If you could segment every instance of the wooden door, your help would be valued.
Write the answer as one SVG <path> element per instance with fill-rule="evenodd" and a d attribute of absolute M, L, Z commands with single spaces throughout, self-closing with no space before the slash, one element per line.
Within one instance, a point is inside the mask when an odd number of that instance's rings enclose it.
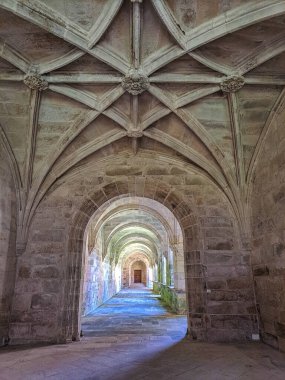
<path fill-rule="evenodd" d="M 134 283 L 141 283 L 142 281 L 142 271 L 140 270 L 134 270 Z"/>

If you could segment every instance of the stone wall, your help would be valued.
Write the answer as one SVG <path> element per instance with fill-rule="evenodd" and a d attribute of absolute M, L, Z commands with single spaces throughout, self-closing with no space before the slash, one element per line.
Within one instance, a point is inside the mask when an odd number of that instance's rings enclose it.
<path fill-rule="evenodd" d="M 198 233 L 196 224 L 190 227 L 189 238 L 186 234 L 186 242 L 191 237 L 191 243 L 185 245 L 192 248 L 186 252 L 186 280 L 188 284 L 189 297 L 188 302 L 193 326 L 201 324 L 201 318 L 196 319 L 201 313 L 205 313 L 202 322 L 205 327 L 205 339 L 209 341 L 221 342 L 244 341 L 252 340 L 252 335 L 257 333 L 257 322 L 252 279 L 250 265 L 250 252 L 243 247 L 237 228 L 237 224 L 227 208 L 221 201 L 212 205 L 210 199 L 208 205 L 204 200 L 199 209 L 200 215 L 201 231 L 204 250 L 199 249 Z"/>
<path fill-rule="evenodd" d="M 197 181 L 187 188 L 170 186 L 166 180 L 135 176 L 131 176 L 96 188 L 91 181 L 84 187 L 73 181 L 56 188 L 41 204 L 36 213 L 31 226 L 26 252 L 19 258 L 13 312 L 13 318 L 10 332 L 13 343 L 46 341 L 53 342 L 77 339 L 78 335 L 82 278 L 82 252 L 84 245 L 84 235 L 88 222 L 99 206 L 123 196 L 135 195 L 157 200 L 173 211 L 183 230 L 187 297 L 189 320 L 189 330 L 193 339 L 216 341 L 248 341 L 256 331 L 256 317 L 253 293 L 253 286 L 250 275 L 249 252 L 242 248 L 235 219 L 226 201 L 212 185 Z M 139 182 L 141 190 L 135 190 L 134 184 Z M 189 183 L 194 180 L 189 175 Z"/>
<path fill-rule="evenodd" d="M 117 291 L 116 286 L 114 265 L 109 262 L 108 258 L 103 259 L 103 242 L 101 234 L 99 232 L 95 238 L 95 245 L 90 252 L 86 243 L 85 260 L 85 265 L 83 269 L 84 275 L 83 274 L 84 279 L 82 299 L 82 315 L 86 315 L 93 312 L 98 307 L 114 295 Z M 91 230 L 92 226 L 89 230 L 89 237 L 92 232 Z"/>
<path fill-rule="evenodd" d="M 16 202 L 14 185 L 10 170 L 0 149 L 0 192 L 1 196 L 0 203 L 0 346 L 7 343 L 9 333 L 8 332 L 11 305 L 14 288 L 16 257 Z"/>
<path fill-rule="evenodd" d="M 67 238 L 69 229 L 69 220 L 72 214 L 72 202 L 65 197 L 59 198 L 49 197 L 38 210 L 32 222 L 25 252 L 18 257 L 15 288 L 9 334 L 11 339 L 11 344 L 46 342 L 53 343 L 66 341 L 66 328 L 63 318 L 63 307 L 65 292 L 72 292 L 71 284 L 67 280 L 71 270 L 71 266 L 66 259 Z M 75 307 L 71 303 L 69 313 Z M 83 248 L 82 243 L 81 252 Z"/>
<path fill-rule="evenodd" d="M 263 341 L 281 350 L 285 351 L 285 132 L 284 123 L 285 113 L 283 110 L 273 121 L 271 130 L 267 137 L 255 171 L 255 177 L 253 185 L 252 198 L 252 214 L 253 246 L 252 261 L 257 300 L 260 319 L 261 334 Z"/>
<path fill-rule="evenodd" d="M 84 281 L 85 279 L 84 286 L 82 308 L 82 315 L 86 315 L 92 312 L 100 305 L 105 301 L 104 296 L 104 288 L 103 267 L 102 258 L 98 250 L 94 249 L 88 254 L 87 252 L 87 261 L 85 270 Z"/>

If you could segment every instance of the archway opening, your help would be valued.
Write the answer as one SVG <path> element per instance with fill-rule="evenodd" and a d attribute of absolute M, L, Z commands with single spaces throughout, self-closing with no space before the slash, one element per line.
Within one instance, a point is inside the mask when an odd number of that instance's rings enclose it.
<path fill-rule="evenodd" d="M 155 200 L 148 198 L 134 196 L 130 197 L 125 196 L 102 205 L 91 218 L 86 229 L 84 243 L 84 261 L 83 266 L 84 278 L 81 297 L 81 315 L 83 319 L 95 313 L 99 307 L 123 289 L 132 289 L 140 286 L 150 289 L 160 296 L 162 300 L 173 313 L 186 315 L 187 303 L 185 280 L 183 241 L 183 236 L 181 228 L 176 218 L 168 208 Z"/>
<path fill-rule="evenodd" d="M 131 273 L 131 286 L 137 285 L 139 284 L 146 285 L 147 281 L 147 269 L 145 263 L 141 260 L 136 260 L 132 265 L 130 269 Z"/>

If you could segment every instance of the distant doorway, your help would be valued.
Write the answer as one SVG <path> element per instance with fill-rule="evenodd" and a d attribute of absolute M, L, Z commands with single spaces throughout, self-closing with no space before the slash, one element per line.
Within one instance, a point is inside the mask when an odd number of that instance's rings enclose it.
<path fill-rule="evenodd" d="M 141 283 L 142 281 L 142 271 L 140 270 L 134 270 L 134 283 Z"/>

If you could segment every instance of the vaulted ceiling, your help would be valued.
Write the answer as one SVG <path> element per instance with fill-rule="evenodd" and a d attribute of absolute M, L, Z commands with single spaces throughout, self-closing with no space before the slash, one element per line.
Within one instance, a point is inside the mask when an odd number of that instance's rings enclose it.
<path fill-rule="evenodd" d="M 148 258 L 149 262 L 153 265 L 157 263 L 162 254 L 167 254 L 170 246 L 176 254 L 180 254 L 180 245 L 182 241 L 182 232 L 177 220 L 167 207 L 151 199 L 147 199 L 143 197 L 122 197 L 113 202 L 109 205 L 101 208 L 93 215 L 89 224 L 88 231 L 88 247 L 89 253 L 95 246 L 102 254 L 102 258 L 107 261 L 117 263 L 127 259 L 130 255 L 137 254 L 141 254 Z"/>
<path fill-rule="evenodd" d="M 283 107 L 285 78 L 285 1 L 265 0 L 75 0 L 0 0 L 0 140 L 13 168 L 23 223 L 28 219 L 52 184 L 93 153 L 118 142 L 129 145 L 134 155 L 144 146 L 151 150 L 151 140 L 157 142 L 202 171 L 239 207 L 246 202 L 248 188 L 256 160 L 261 151 L 263 141 L 274 120 L 274 116 Z"/>

